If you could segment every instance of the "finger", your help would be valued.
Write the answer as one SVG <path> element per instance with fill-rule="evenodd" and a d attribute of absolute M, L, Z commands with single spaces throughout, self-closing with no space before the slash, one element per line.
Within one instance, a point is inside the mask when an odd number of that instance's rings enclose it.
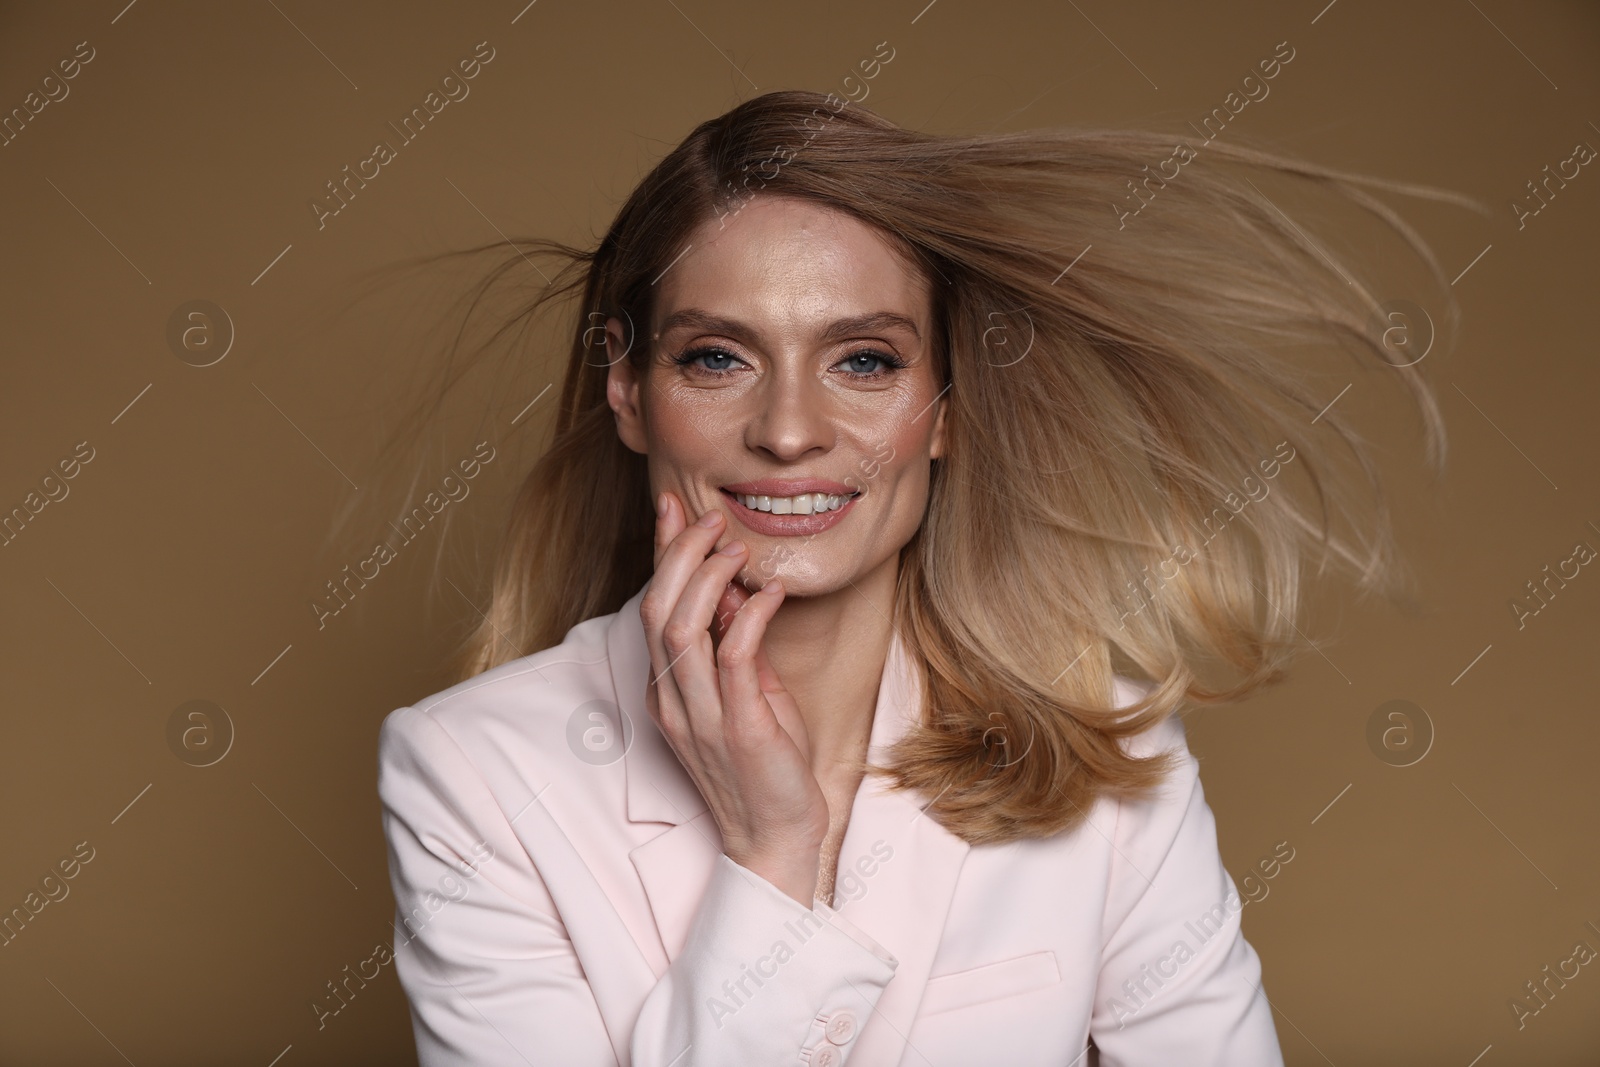
<path fill-rule="evenodd" d="M 665 511 L 658 513 L 655 525 L 655 535 L 653 569 L 659 565 L 666 549 L 673 539 L 679 535 L 687 524 L 677 494 L 665 489 L 658 497 L 665 502 Z"/>
<path fill-rule="evenodd" d="M 714 648 L 719 649 L 733 620 L 740 610 L 754 595 L 740 581 L 731 581 L 719 602 L 713 630 Z M 764 639 L 758 646 L 755 658 L 757 676 L 763 691 L 784 691 L 784 686 L 768 660 Z M 780 607 L 785 593 L 780 583 L 775 595 L 779 597 Z"/>
<path fill-rule="evenodd" d="M 724 717 L 733 719 L 743 727 L 751 727 L 766 710 L 765 693 L 783 691 L 782 683 L 766 661 L 764 642 L 767 626 L 785 598 L 782 583 L 774 578 L 757 593 L 749 596 L 732 620 L 717 652 L 717 677 L 722 696 Z"/>
<path fill-rule="evenodd" d="M 775 607 L 771 614 L 767 614 L 755 647 L 753 659 L 757 689 L 766 698 L 765 704 L 778 724 L 793 742 L 805 760 L 809 762 L 810 746 L 808 732 L 793 697 L 770 662 L 767 639 L 768 624 L 777 611 Z M 735 683 L 731 682 L 724 685 L 724 700 L 725 716 L 741 714 L 733 694 Z M 774 582 L 768 594 L 777 597 L 780 607 L 787 594 L 779 580 Z M 727 661 L 731 664 L 735 651 L 731 650 Z M 719 649 L 719 665 L 724 662 Z"/>
<path fill-rule="evenodd" d="M 647 682 L 645 696 L 647 713 L 668 740 L 686 730 L 686 718 L 684 714 L 682 698 L 670 673 L 662 677 L 651 662 L 647 669 Z"/>
<path fill-rule="evenodd" d="M 657 542 L 659 553 L 646 595 L 650 608 L 646 618 L 647 640 L 650 636 L 650 618 L 664 624 L 693 575 L 714 547 L 726 524 L 726 516 L 718 509 L 711 509 L 690 525 L 677 495 L 667 490 L 668 506 L 667 516 L 658 518 Z M 710 526 L 700 524 L 703 519 L 710 519 Z M 658 663 L 658 670 L 666 664 L 664 660 Z"/>
<path fill-rule="evenodd" d="M 714 636 L 719 647 L 740 610 L 755 596 L 740 582 L 734 581 L 729 584 L 719 603 Z M 772 667 L 766 653 L 765 633 L 756 650 L 754 662 L 763 691 L 783 691 L 785 687 Z M 763 590 L 773 582 L 778 584 L 767 591 L 768 595 L 777 596 L 780 607 L 787 594 L 780 579 L 771 578 L 762 586 Z"/>
<path fill-rule="evenodd" d="M 715 735 L 721 715 L 722 699 L 715 672 L 715 648 L 711 633 L 715 612 L 731 580 L 748 559 L 748 549 L 738 540 L 702 562 L 680 595 L 662 633 L 664 647 L 672 657 L 671 673 L 683 699 L 691 730 L 709 737 Z"/>
<path fill-rule="evenodd" d="M 640 606 L 640 613 L 651 663 L 651 677 L 648 683 L 658 694 L 662 725 L 680 726 L 685 721 L 685 703 L 670 669 L 674 658 L 662 641 L 661 630 L 670 616 L 687 578 L 716 541 L 718 527 L 688 526 L 681 502 L 674 492 L 663 491 L 667 503 L 666 514 L 656 516 L 656 568 Z"/>

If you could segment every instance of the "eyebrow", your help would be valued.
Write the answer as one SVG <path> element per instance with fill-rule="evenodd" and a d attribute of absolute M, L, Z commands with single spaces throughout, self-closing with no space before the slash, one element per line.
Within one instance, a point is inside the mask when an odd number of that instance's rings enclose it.
<path fill-rule="evenodd" d="M 920 342 L 921 334 L 915 321 L 904 315 L 886 309 L 837 320 L 821 332 L 821 341 L 832 342 L 857 334 L 897 328 L 907 330 Z M 745 343 L 758 338 L 758 331 L 734 319 L 713 314 L 699 308 L 686 308 L 672 313 L 663 320 L 658 331 L 658 336 L 678 328 L 693 327 L 734 337 Z"/>

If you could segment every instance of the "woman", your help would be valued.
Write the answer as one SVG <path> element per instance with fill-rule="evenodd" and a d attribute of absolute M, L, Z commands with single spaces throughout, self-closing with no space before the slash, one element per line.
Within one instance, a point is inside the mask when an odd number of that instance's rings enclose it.
<path fill-rule="evenodd" d="M 1273 1018 L 1180 719 L 1179 704 L 1232 702 L 1282 676 L 1294 646 L 1299 567 L 1316 544 L 1377 588 L 1394 573 L 1384 518 L 1346 542 L 1327 522 L 1350 511 L 1349 478 L 1326 462 L 1325 435 L 1339 436 L 1372 474 L 1358 440 L 1328 407 L 1343 381 L 1311 381 L 1283 352 L 1351 341 L 1418 399 L 1437 466 L 1443 434 L 1430 392 L 1368 290 L 1224 163 L 1248 163 L 1324 182 L 1397 227 L 1441 278 L 1429 252 L 1401 221 L 1334 172 L 1240 147 L 1190 146 L 1180 170 L 1167 137 L 1074 129 L 945 139 L 914 133 L 830 96 L 778 91 L 701 125 L 642 181 L 593 253 L 556 246 L 569 268 L 535 303 L 583 288 L 553 441 L 516 500 L 488 614 L 464 648 L 460 684 L 389 715 L 380 734 L 380 786 L 398 917 L 396 955 L 423 1063 L 606 1065 L 1281 1064 Z M 1213 660 L 1241 672 L 1231 686 L 1201 681 Z M 1293 488 L 1314 487 L 1321 526 Z"/>

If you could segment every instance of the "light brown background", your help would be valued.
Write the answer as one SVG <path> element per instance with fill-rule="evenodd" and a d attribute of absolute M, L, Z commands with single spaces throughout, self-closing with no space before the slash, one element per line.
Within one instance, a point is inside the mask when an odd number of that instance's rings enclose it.
<path fill-rule="evenodd" d="M 484 600 L 489 555 L 516 483 L 541 441 L 549 394 L 514 428 L 508 420 L 553 379 L 534 352 L 516 383 L 471 385 L 417 468 L 425 485 L 487 437 L 498 446 L 446 540 L 432 529 L 321 631 L 308 604 L 339 566 L 369 552 L 382 521 L 344 530 L 319 554 L 332 515 L 366 492 L 372 515 L 397 515 L 402 488 L 370 477 L 377 441 L 437 345 L 423 341 L 464 279 L 444 272 L 352 305 L 356 274 L 403 258 L 527 233 L 590 242 L 644 171 L 695 124 L 772 87 L 832 89 L 885 39 L 897 50 L 865 104 L 910 127 L 957 133 L 1067 121 L 1182 128 L 1211 109 L 1285 39 L 1298 55 L 1232 126 L 1329 165 L 1458 188 L 1493 205 L 1494 216 L 1390 196 L 1441 254 L 1467 317 L 1461 344 L 1430 367 L 1454 438 L 1449 476 L 1436 485 L 1421 474 L 1414 423 L 1365 381 L 1340 399 L 1382 451 L 1425 608 L 1414 616 L 1322 586 L 1305 629 L 1321 639 L 1288 684 L 1241 706 L 1193 715 L 1189 732 L 1235 879 L 1284 840 L 1296 854 L 1245 913 L 1289 1064 L 1546 1065 L 1600 1062 L 1600 964 L 1590 964 L 1519 1031 L 1507 1002 L 1599 926 L 1600 571 L 1590 565 L 1520 631 L 1508 602 L 1581 540 L 1600 548 L 1594 324 L 1600 172 L 1590 165 L 1520 232 L 1510 202 L 1582 140 L 1600 148 L 1600 18 L 1592 4 L 1432 3 L 971 3 L 753 5 L 715 0 L 446 4 L 104 2 L 0 7 L 0 109 L 10 110 L 84 39 L 97 56 L 0 156 L 5 238 L 0 305 L 0 507 L 10 509 L 83 439 L 97 455 L 0 557 L 4 701 L 0 910 L 19 906 L 53 864 L 87 839 L 96 856 L 0 955 L 0 1062 L 8 1064 L 347 1064 L 407 1062 L 414 1055 L 406 1007 L 391 965 L 320 1032 L 310 1002 L 393 934 L 375 785 L 375 734 L 383 714 L 443 687 L 439 658 Z M 307 202 L 485 39 L 497 56 L 420 137 L 320 232 Z M 237 732 L 226 758 L 204 769 L 179 762 L 164 737 L 174 707 L 199 697 L 224 706 Z M 195 298 L 222 305 L 238 333 L 227 358 L 201 369 L 176 359 L 164 336 L 172 310 Z M 1421 763 L 1396 769 L 1367 748 L 1367 718 L 1391 698 L 1424 707 L 1437 735 Z"/>

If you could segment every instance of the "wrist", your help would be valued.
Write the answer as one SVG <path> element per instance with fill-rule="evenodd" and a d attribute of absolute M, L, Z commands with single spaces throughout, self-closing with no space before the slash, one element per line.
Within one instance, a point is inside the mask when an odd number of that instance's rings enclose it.
<path fill-rule="evenodd" d="M 820 843 L 810 847 L 788 849 L 776 854 L 753 853 L 730 849 L 725 852 L 734 862 L 759 876 L 808 909 L 813 907 L 817 887 L 820 847 Z"/>

